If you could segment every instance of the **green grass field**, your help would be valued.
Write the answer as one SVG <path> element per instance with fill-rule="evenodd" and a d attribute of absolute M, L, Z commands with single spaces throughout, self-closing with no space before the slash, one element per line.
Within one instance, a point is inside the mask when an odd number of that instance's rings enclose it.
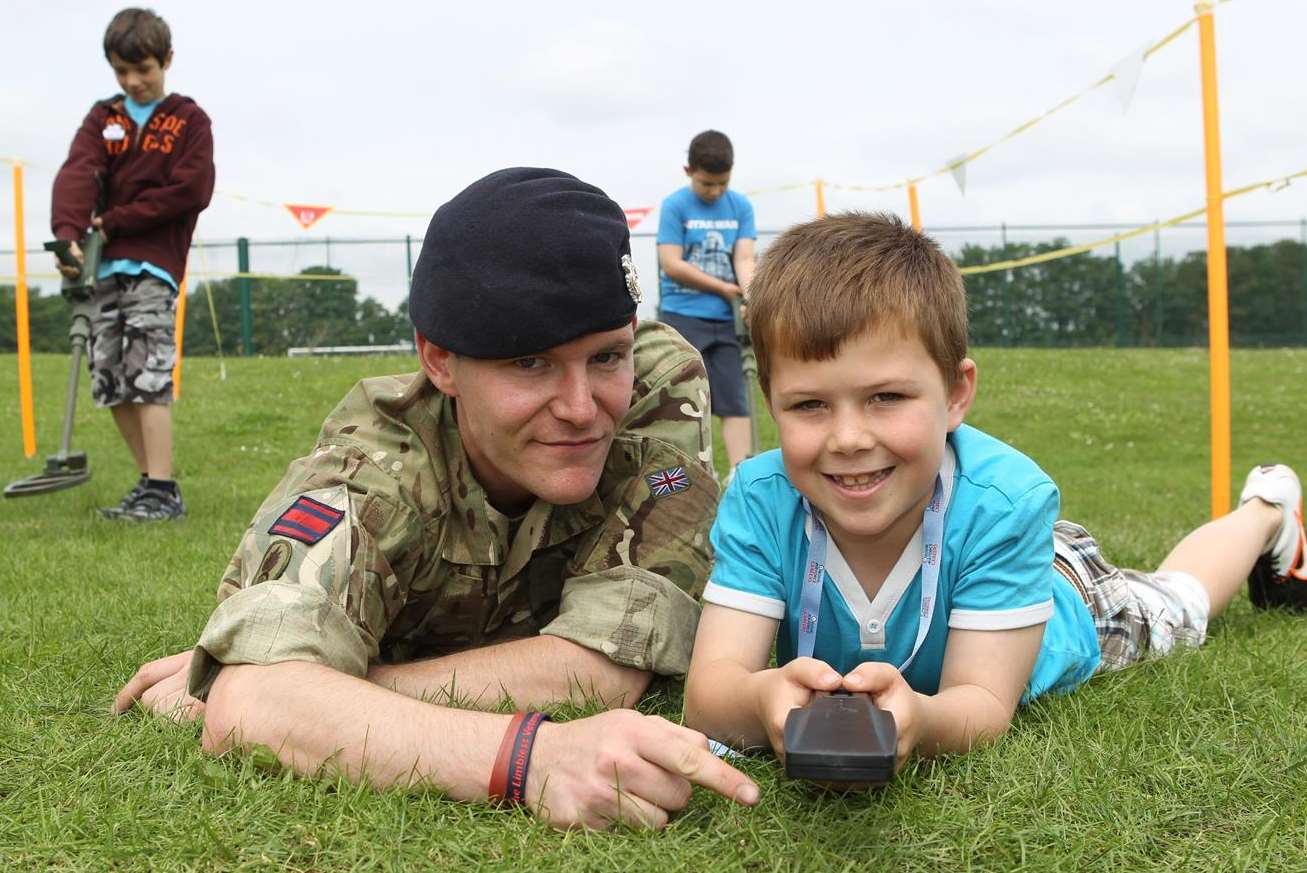
<path fill-rule="evenodd" d="M 222 383 L 215 359 L 188 360 L 177 417 L 177 468 L 189 507 L 189 520 L 170 526 L 125 527 L 98 521 L 95 508 L 116 501 L 137 475 L 105 412 L 92 409 L 83 384 L 74 444 L 90 453 L 95 478 L 73 491 L 0 504 L 0 862 L 8 870 L 413 870 L 964 870 L 1307 869 L 1307 618 L 1257 612 L 1238 599 L 1202 650 L 1093 681 L 1071 697 L 1043 700 L 1022 711 L 1000 745 L 962 757 L 911 765 L 884 790 L 840 797 L 786 781 L 770 757 L 748 757 L 741 766 L 763 785 L 763 803 L 749 811 L 702 792 L 664 833 L 555 833 L 518 812 L 462 805 L 431 794 L 371 791 L 341 783 L 302 780 L 234 755 L 212 760 L 198 750 L 198 728 L 174 726 L 138 712 L 112 718 L 108 701 L 140 662 L 190 647 L 210 610 L 221 569 L 254 509 L 290 459 L 310 448 L 323 415 L 359 376 L 411 368 L 408 359 L 235 360 Z M 1207 374 L 1203 351 L 981 350 L 980 398 L 970 420 L 1034 456 L 1063 488 L 1063 514 L 1091 527 L 1118 563 L 1150 566 L 1209 512 Z M 1306 351 L 1243 351 L 1233 355 L 1235 492 L 1250 464 L 1273 458 L 1307 469 Z M 57 446 L 67 359 L 48 355 L 35 360 L 39 458 L 21 455 L 15 357 L 0 357 L 0 480 L 30 475 Z M 677 719 L 680 696 L 661 694 L 645 707 Z"/>

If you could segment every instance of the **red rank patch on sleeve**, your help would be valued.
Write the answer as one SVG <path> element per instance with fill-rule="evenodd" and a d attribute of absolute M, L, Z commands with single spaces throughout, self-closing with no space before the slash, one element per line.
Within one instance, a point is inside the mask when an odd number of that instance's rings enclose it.
<path fill-rule="evenodd" d="M 316 544 L 338 525 L 345 515 L 344 511 L 335 508 L 306 496 L 301 496 L 268 528 L 268 533 L 293 539 L 309 545 Z"/>

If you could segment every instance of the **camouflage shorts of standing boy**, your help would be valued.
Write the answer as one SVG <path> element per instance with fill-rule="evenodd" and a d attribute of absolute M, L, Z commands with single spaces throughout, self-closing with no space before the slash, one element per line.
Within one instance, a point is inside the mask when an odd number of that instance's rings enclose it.
<path fill-rule="evenodd" d="M 1054 526 L 1055 569 L 1067 579 L 1086 602 L 1094 618 L 1102 657 L 1097 672 L 1115 671 L 1138 662 L 1167 654 L 1177 648 L 1198 647 L 1205 641 L 1210 601 L 1205 589 L 1192 575 L 1176 571 L 1143 572 L 1118 568 L 1105 560 L 1097 542 L 1081 525 L 1059 520 Z"/>
<path fill-rule="evenodd" d="M 137 275 L 113 274 L 97 282 L 93 297 L 94 309 L 88 358 L 92 381 L 91 394 L 97 407 L 109 407 L 124 403 L 171 404 L 173 389 L 172 372 L 175 360 L 175 313 L 177 292 L 167 283 L 148 273 Z"/>

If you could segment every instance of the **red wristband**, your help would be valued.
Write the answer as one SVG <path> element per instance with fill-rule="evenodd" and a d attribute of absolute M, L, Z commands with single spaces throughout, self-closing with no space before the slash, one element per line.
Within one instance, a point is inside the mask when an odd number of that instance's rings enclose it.
<path fill-rule="evenodd" d="M 514 714 L 503 737 L 493 766 L 488 788 L 488 797 L 512 803 L 525 803 L 525 787 L 530 758 L 538 728 L 541 723 L 549 718 L 541 712 L 522 712 Z"/>

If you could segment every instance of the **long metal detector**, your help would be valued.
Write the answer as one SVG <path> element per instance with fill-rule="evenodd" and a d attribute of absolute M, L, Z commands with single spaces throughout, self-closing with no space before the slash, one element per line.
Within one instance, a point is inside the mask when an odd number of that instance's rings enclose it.
<path fill-rule="evenodd" d="M 740 300 L 737 296 L 731 300 L 731 305 L 736 335 L 741 348 L 742 368 L 746 383 L 746 394 L 750 424 L 750 457 L 758 454 L 761 448 L 754 399 L 754 386 L 757 376 L 757 365 L 750 334 L 742 313 Z"/>
<path fill-rule="evenodd" d="M 89 480 L 91 475 L 85 452 L 71 452 L 70 448 L 80 373 L 90 334 L 90 324 L 93 311 L 92 293 L 105 239 L 100 231 L 92 230 L 81 242 L 83 259 L 80 263 L 72 254 L 70 241 L 64 240 L 45 243 L 45 249 L 54 253 L 62 265 L 79 268 L 79 274 L 74 278 L 64 277 L 60 291 L 71 306 L 69 337 L 72 351 L 60 447 L 58 453 L 47 457 L 43 471 L 39 474 L 12 482 L 5 487 L 3 493 L 5 498 L 40 495 L 77 486 Z"/>

